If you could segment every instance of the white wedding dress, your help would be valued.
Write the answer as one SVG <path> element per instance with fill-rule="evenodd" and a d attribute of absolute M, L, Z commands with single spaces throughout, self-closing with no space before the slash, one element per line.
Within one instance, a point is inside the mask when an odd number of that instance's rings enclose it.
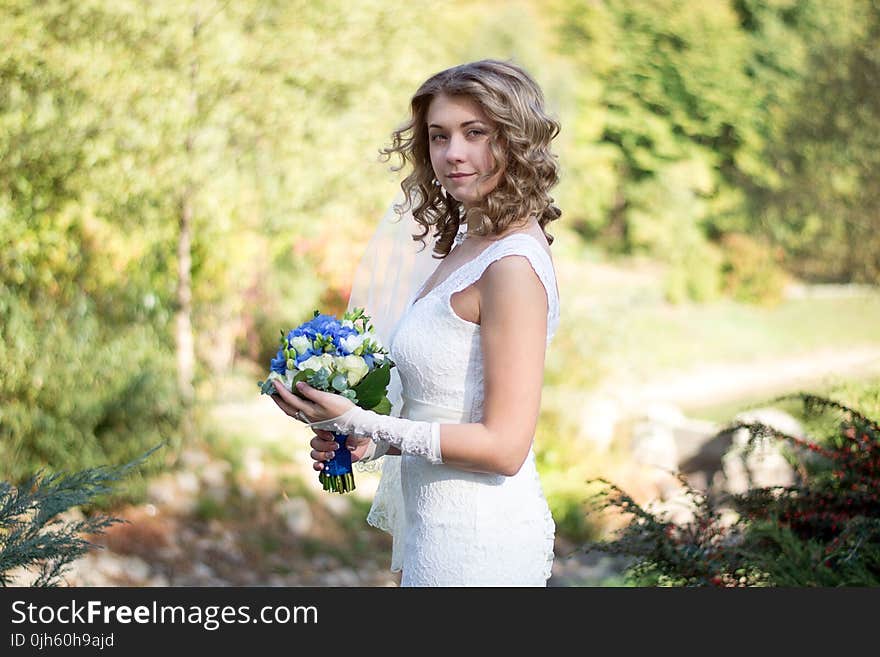
<path fill-rule="evenodd" d="M 393 570 L 402 569 L 401 586 L 545 586 L 552 569 L 555 527 L 536 470 L 533 449 L 516 476 L 466 472 L 446 465 L 434 465 L 417 455 L 387 456 L 382 460 L 399 459 L 399 479 L 384 470 L 380 490 L 367 521 L 394 534 Z M 450 304 L 450 296 L 476 282 L 491 263 L 506 256 L 525 256 L 543 284 L 548 297 L 547 342 L 549 346 L 559 322 L 559 299 L 552 259 L 535 237 L 525 233 L 513 233 L 491 244 L 474 259 L 465 263 L 415 303 L 421 291 L 414 295 L 399 322 L 389 349 L 400 377 L 403 404 L 400 417 L 444 423 L 480 422 L 483 410 L 484 378 L 479 326 L 459 317 Z M 388 502 L 401 495 L 402 506 Z"/>

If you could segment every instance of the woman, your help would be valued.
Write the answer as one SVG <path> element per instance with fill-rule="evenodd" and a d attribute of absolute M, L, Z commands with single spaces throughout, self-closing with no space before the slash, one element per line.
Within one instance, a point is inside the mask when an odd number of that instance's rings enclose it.
<path fill-rule="evenodd" d="M 540 407 L 545 351 L 559 322 L 559 302 L 546 225 L 561 216 L 548 192 L 558 181 L 557 164 L 549 145 L 560 125 L 545 113 L 542 90 L 522 68 L 506 62 L 484 60 L 447 69 L 427 79 L 411 100 L 412 119 L 393 134 L 393 145 L 384 151 L 412 164 L 413 170 L 401 185 L 423 239 L 431 229 L 437 238 L 433 250 L 442 260 L 406 308 L 389 347 L 401 381 L 404 405 L 399 417 L 384 416 L 359 408 L 341 396 L 298 385 L 300 398 L 279 386 L 275 401 L 287 414 L 306 420 L 316 430 L 311 455 L 319 471 L 337 448 L 329 430 L 348 434 L 354 460 L 399 455 L 404 518 L 395 540 L 403 545 L 401 586 L 545 586 L 551 572 L 555 528 L 537 476 L 532 445 Z"/>

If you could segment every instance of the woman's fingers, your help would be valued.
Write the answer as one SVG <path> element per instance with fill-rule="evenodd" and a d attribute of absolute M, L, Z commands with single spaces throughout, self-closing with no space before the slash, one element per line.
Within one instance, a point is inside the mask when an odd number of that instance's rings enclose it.
<path fill-rule="evenodd" d="M 309 445 L 315 450 L 325 452 L 337 449 L 339 444 L 331 438 L 330 440 L 315 436 L 310 441 Z"/>
<path fill-rule="evenodd" d="M 276 404 L 284 410 L 289 416 L 296 417 L 297 412 L 304 412 L 308 417 L 316 416 L 315 405 L 293 394 L 284 387 L 279 381 L 275 381 L 274 384 L 277 394 L 271 395 Z"/>
<path fill-rule="evenodd" d="M 314 436 L 310 441 L 311 449 L 310 456 L 315 462 L 312 467 L 317 470 L 323 469 L 323 462 L 331 460 L 339 446 L 337 442 L 332 437 L 332 433 L 329 440 L 318 435 Z M 327 434 L 330 432 L 319 432 Z"/>
<path fill-rule="evenodd" d="M 318 429 L 313 429 L 315 434 L 311 439 L 309 444 L 312 448 L 310 455 L 313 461 L 312 468 L 319 472 L 324 469 L 324 462 L 331 460 L 334 456 L 339 445 L 334 438 L 332 432 Z"/>

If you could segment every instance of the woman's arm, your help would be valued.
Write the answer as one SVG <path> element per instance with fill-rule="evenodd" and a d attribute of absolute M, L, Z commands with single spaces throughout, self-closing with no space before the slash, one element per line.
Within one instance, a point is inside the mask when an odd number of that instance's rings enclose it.
<path fill-rule="evenodd" d="M 496 473 L 510 476 L 519 471 L 528 454 L 537 424 L 542 390 L 545 357 L 548 307 L 547 295 L 542 283 L 525 256 L 506 256 L 490 264 L 476 286 L 480 294 L 481 347 L 484 361 L 484 411 L 481 423 L 463 424 L 441 424 L 440 429 L 440 450 L 444 464 L 471 471 Z"/>
<path fill-rule="evenodd" d="M 548 300 L 542 283 L 525 256 L 512 255 L 501 258 L 490 265 L 476 285 L 480 298 L 481 342 L 484 361 L 484 412 L 481 422 L 464 424 L 440 424 L 382 416 L 357 408 L 349 400 L 301 384 L 299 389 L 305 400 L 295 397 L 281 386 L 276 386 L 281 397 L 274 401 L 291 416 L 302 410 L 320 428 L 367 433 L 398 445 L 404 453 L 416 453 L 435 463 L 441 462 L 463 470 L 501 474 L 511 476 L 519 471 L 527 456 L 536 427 L 540 403 L 546 343 Z"/>

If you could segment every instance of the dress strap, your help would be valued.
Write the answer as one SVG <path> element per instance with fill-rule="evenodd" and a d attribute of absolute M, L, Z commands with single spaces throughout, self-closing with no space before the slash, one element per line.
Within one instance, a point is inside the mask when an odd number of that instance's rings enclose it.
<path fill-rule="evenodd" d="M 446 288 L 443 294 L 449 296 L 478 281 L 490 264 L 506 256 L 515 255 L 526 257 L 544 286 L 548 301 L 548 340 L 554 332 L 559 322 L 559 296 L 554 268 L 551 258 L 534 237 L 524 233 L 515 233 L 505 237 L 488 247 L 469 263 L 457 270 L 441 285 Z"/>

